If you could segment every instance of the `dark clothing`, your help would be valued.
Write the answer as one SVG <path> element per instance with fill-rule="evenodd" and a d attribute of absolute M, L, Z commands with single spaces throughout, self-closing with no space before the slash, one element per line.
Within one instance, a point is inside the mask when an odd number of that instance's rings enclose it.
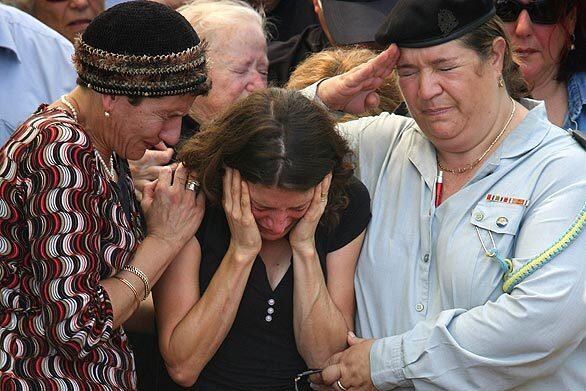
<path fill-rule="evenodd" d="M 270 286 L 263 261 L 258 255 L 255 260 L 234 322 L 223 343 L 201 373 L 195 387 L 199 391 L 224 390 L 292 390 L 294 376 L 308 368 L 297 350 L 293 327 L 293 269 L 292 264 L 273 292 Z M 342 213 L 339 225 L 329 233 L 324 227 L 318 226 L 316 233 L 316 246 L 323 272 L 326 277 L 326 255 L 345 246 L 358 236 L 366 227 L 370 219 L 370 198 L 368 192 L 362 183 L 354 179 L 348 187 L 349 205 Z M 219 266 L 228 248 L 230 240 L 230 231 L 223 209 L 219 206 L 209 206 L 199 230 L 196 235 L 200 243 L 202 254 L 199 278 L 202 295 Z M 165 385 L 162 389 L 169 390 L 169 385 Z"/>
<path fill-rule="evenodd" d="M 270 39 L 277 41 L 285 41 L 296 35 L 301 33 L 307 26 L 318 23 L 317 17 L 313 9 L 312 3 L 307 0 L 281 0 L 277 6 L 271 11 L 267 12 L 267 19 L 271 24 L 269 25 Z"/>
<path fill-rule="evenodd" d="M 289 79 L 290 74 L 294 71 L 297 65 L 310 55 L 321 51 L 331 46 L 321 26 L 317 25 L 308 26 L 302 33 L 293 37 L 287 41 L 279 41 L 269 42 L 268 47 L 269 71 L 268 77 L 269 85 L 281 87 L 286 84 Z"/>
<path fill-rule="evenodd" d="M 188 115 L 182 117 L 181 130 L 180 142 L 185 140 L 196 134 L 200 129 L 200 125 L 198 122 Z"/>

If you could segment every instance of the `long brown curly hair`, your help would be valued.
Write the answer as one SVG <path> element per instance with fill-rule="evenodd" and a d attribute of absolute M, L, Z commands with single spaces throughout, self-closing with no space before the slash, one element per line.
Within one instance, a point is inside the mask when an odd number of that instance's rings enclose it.
<path fill-rule="evenodd" d="M 351 152 L 347 143 L 337 132 L 334 120 L 325 110 L 296 91 L 274 88 L 255 92 L 235 104 L 182 145 L 178 153 L 178 158 L 186 167 L 195 172 L 209 202 L 219 204 L 222 198 L 222 178 L 225 166 L 239 170 L 243 178 L 251 183 L 297 191 L 307 191 L 321 182 L 328 173 L 333 172 L 326 209 L 320 223 L 331 230 L 339 223 L 339 214 L 349 204 L 345 189 L 354 172 L 351 160 Z"/>

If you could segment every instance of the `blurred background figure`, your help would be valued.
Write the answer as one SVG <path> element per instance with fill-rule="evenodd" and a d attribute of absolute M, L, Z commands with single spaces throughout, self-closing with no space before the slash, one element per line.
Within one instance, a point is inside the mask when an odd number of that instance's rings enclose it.
<path fill-rule="evenodd" d="M 58 32 L 72 42 L 74 41 L 76 34 L 84 32 L 90 22 L 100 13 L 104 10 L 105 0 L 3 0 L 4 3 L 14 6 L 30 14 L 51 28 Z"/>
<path fill-rule="evenodd" d="M 526 0 L 498 0 L 495 2 L 497 14 L 505 23 L 506 30 L 510 34 L 516 55 L 520 62 L 523 75 L 527 82 L 533 98 L 545 101 L 548 117 L 551 122 L 566 129 L 586 131 L 586 58 L 585 54 L 586 18 L 586 2 L 582 0 L 542 0 L 538 2 Z"/>
<path fill-rule="evenodd" d="M 62 95 L 74 88 L 76 76 L 71 59 L 73 52 L 73 46 L 64 38 L 31 16 L 15 8 L 0 4 L 0 145 L 2 146 L 19 125 L 36 109 L 41 102 L 51 102 L 56 100 Z"/>
<path fill-rule="evenodd" d="M 377 56 L 377 53 L 372 50 L 364 48 L 332 48 L 313 54 L 297 66 L 296 70 L 292 74 L 285 88 L 300 90 L 322 79 L 331 77 L 342 74 L 361 64 L 366 62 Z M 380 99 L 379 107 L 362 112 L 359 116 L 368 116 L 377 115 L 383 112 L 393 112 L 403 100 L 402 96 L 396 83 L 396 74 L 392 73 L 376 91 Z M 350 114 L 346 114 L 338 119 L 339 123 L 358 118 L 357 116 Z"/>
<path fill-rule="evenodd" d="M 233 103 L 254 91 L 267 87 L 267 71 L 268 67 L 265 25 L 265 16 L 246 2 L 237 0 L 196 0 L 178 9 L 178 10 L 191 24 L 198 33 L 207 43 L 207 55 L 209 71 L 212 87 L 207 96 L 198 96 L 192 106 L 188 116 L 183 118 L 181 139 L 185 140 L 197 132 L 200 126 L 208 122 Z M 149 150 L 141 160 L 131 162 L 131 170 L 139 197 L 144 185 L 157 178 L 161 168 L 170 162 L 174 152 L 169 146 L 159 144 L 156 150 Z"/>
<path fill-rule="evenodd" d="M 317 15 L 314 12 L 311 0 L 247 0 L 251 5 L 257 9 L 263 9 L 269 23 L 269 40 L 285 41 L 302 32 L 307 27 L 318 23 Z"/>
<path fill-rule="evenodd" d="M 376 31 L 395 4 L 397 0 L 312 0 L 313 8 L 319 23 L 307 27 L 299 34 L 286 41 L 276 41 L 269 43 L 268 57 L 270 62 L 269 75 L 269 81 L 272 85 L 283 86 L 288 80 L 291 73 L 299 63 L 311 54 L 332 46 L 344 46 L 351 45 L 374 46 L 374 36 Z"/>

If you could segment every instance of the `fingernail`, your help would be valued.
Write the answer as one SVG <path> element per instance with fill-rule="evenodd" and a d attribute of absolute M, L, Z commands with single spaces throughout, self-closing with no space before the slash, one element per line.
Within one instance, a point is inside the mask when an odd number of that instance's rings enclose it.
<path fill-rule="evenodd" d="M 349 331 L 348 334 L 350 337 L 355 338 L 356 338 L 356 335 L 351 331 Z"/>

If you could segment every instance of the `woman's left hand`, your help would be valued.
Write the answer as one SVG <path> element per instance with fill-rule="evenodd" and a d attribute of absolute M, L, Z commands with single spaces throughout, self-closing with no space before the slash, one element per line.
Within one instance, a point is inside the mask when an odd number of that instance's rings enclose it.
<path fill-rule="evenodd" d="M 347 337 L 349 348 L 342 352 L 334 354 L 328 361 L 327 365 L 320 374 L 312 375 L 309 380 L 314 384 L 313 389 L 322 391 L 331 390 L 340 391 L 338 380 L 345 389 L 369 391 L 376 390 L 372 382 L 371 376 L 370 359 L 370 351 L 375 339 L 364 339 L 356 337 L 353 332 L 349 332 Z"/>
<path fill-rule="evenodd" d="M 289 241 L 293 251 L 315 251 L 315 232 L 320 219 L 324 212 L 327 204 L 328 194 L 332 178 L 332 174 L 328 173 L 320 183 L 314 187 L 314 194 L 310 205 L 304 216 L 300 219 L 292 230 L 289 236 Z"/>

